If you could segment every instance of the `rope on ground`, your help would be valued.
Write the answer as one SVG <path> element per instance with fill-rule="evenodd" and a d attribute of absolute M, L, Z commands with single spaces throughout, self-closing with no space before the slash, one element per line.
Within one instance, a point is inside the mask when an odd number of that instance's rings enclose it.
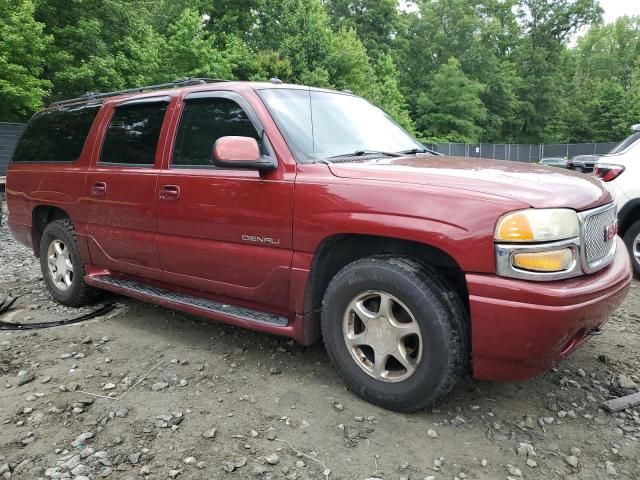
<path fill-rule="evenodd" d="M 322 466 L 323 470 L 323 474 L 328 480 L 330 473 L 331 475 L 331 470 L 328 468 L 326 466 L 322 461 L 304 453 L 304 452 L 300 451 L 294 447 L 287 441 L 279 438 L 276 438 L 273 440 L 284 443 L 290 447 L 296 454 L 303 456 L 311 460 L 316 462 Z"/>
<path fill-rule="evenodd" d="M 112 397 L 100 394 L 97 394 L 90 392 L 79 390 L 78 393 L 83 393 L 95 397 L 108 399 L 117 402 L 123 398 L 135 388 L 155 369 L 165 362 L 165 360 L 163 360 L 158 363 L 149 369 L 137 382 L 124 393 L 118 397 Z"/>

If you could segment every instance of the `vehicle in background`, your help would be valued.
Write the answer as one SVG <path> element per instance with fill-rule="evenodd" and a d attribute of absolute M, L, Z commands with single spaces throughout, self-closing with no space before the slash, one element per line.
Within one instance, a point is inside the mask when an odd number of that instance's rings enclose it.
<path fill-rule="evenodd" d="M 616 213 L 612 196 L 596 178 L 538 165 L 433 155 L 380 109 L 350 93 L 272 82 L 228 82 L 189 78 L 170 84 L 92 95 L 53 104 L 30 119 L 7 173 L 8 225 L 14 236 L 39 256 L 45 285 L 56 301 L 72 307 L 88 304 L 98 288 L 259 331 L 290 337 L 306 345 L 323 339 L 329 358 L 353 392 L 380 406 L 408 412 L 435 404 L 467 371 L 484 380 L 521 380 L 550 369 L 600 329 L 625 296 L 631 281 L 631 263 L 616 232 Z"/>
<path fill-rule="evenodd" d="M 568 168 L 568 163 L 567 159 L 560 157 L 548 157 L 546 158 L 542 158 L 538 163 L 542 165 L 549 166 L 551 166 L 561 168 Z"/>
<path fill-rule="evenodd" d="M 574 171 L 582 173 L 592 173 L 595 165 L 598 161 L 600 157 L 599 155 L 577 155 L 568 161 L 567 168 Z"/>
<path fill-rule="evenodd" d="M 640 278 L 640 124 L 631 126 L 633 133 L 605 155 L 601 156 L 594 169 L 593 175 L 603 181 L 615 198 L 618 210 L 618 224 L 619 234 L 623 239 L 630 254 L 635 275 Z"/>

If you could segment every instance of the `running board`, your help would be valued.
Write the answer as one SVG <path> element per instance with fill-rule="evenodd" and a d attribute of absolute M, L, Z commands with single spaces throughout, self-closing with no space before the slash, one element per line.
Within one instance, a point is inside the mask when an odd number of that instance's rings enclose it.
<path fill-rule="evenodd" d="M 132 280 L 117 278 L 110 275 L 95 275 L 85 277 L 86 283 L 96 287 L 144 300 L 179 309 L 183 308 L 196 309 L 206 316 L 215 316 L 230 317 L 239 321 L 285 328 L 289 323 L 286 317 L 242 307 L 222 303 L 184 293 L 174 292 Z"/>

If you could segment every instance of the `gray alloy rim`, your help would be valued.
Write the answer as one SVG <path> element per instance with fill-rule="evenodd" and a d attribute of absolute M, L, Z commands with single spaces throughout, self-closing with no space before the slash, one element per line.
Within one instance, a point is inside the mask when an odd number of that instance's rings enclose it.
<path fill-rule="evenodd" d="M 632 249 L 632 253 L 637 263 L 640 263 L 640 232 L 635 238 L 633 242 Z"/>
<path fill-rule="evenodd" d="M 48 266 L 49 274 L 54 284 L 59 290 L 64 291 L 69 289 L 73 281 L 73 265 L 70 256 L 69 248 L 59 239 L 53 239 L 49 244 L 47 256 L 48 258 Z"/>
<path fill-rule="evenodd" d="M 422 357 L 423 343 L 420 328 L 411 311 L 396 297 L 386 292 L 375 290 L 369 290 L 361 293 L 352 300 L 346 309 L 343 320 L 343 333 L 345 344 L 355 362 L 362 370 L 375 379 L 386 382 L 399 382 L 407 379 L 414 374 L 420 363 Z"/>

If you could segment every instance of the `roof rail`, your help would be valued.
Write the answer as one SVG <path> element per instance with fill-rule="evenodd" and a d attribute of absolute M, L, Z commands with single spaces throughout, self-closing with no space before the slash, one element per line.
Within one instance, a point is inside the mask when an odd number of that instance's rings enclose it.
<path fill-rule="evenodd" d="M 119 95 L 164 89 L 211 83 L 228 81 L 229 80 L 195 77 L 188 78 L 187 77 L 177 79 L 171 82 L 138 87 L 110 92 L 98 93 L 88 92 L 80 97 L 53 102 L 49 106 L 61 106 L 81 102 L 86 102 Z"/>

